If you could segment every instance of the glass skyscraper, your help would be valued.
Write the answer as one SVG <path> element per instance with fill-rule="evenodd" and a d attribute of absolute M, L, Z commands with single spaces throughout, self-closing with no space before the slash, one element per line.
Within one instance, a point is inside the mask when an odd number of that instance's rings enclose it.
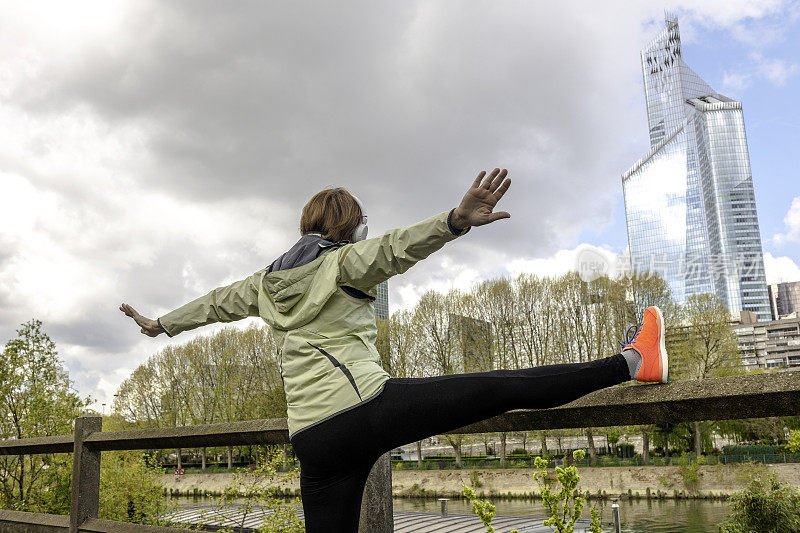
<path fill-rule="evenodd" d="M 376 316 L 381 319 L 389 319 L 388 287 L 388 280 L 377 284 L 377 296 L 374 303 Z"/>
<path fill-rule="evenodd" d="M 689 295 L 707 292 L 716 293 L 733 313 L 742 310 L 753 311 L 762 320 L 770 320 L 770 309 L 764 272 L 762 249 L 741 103 L 719 94 L 686 65 L 682 58 L 678 19 L 668 15 L 665 29 L 641 51 L 651 150 L 622 176 L 630 256 L 634 271 L 656 271 L 666 279 L 676 300 L 682 303 Z"/>

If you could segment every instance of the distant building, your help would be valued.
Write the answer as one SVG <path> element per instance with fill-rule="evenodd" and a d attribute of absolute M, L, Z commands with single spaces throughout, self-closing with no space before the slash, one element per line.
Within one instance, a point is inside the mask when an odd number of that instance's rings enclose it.
<path fill-rule="evenodd" d="M 784 283 L 772 284 L 768 286 L 768 290 L 771 310 L 773 320 L 777 320 L 783 317 L 788 317 L 793 314 L 797 315 L 800 310 L 800 281 Z"/>
<path fill-rule="evenodd" d="M 800 367 L 800 318 L 795 317 L 769 321 L 758 322 L 755 314 L 748 311 L 742 311 L 739 320 L 731 325 L 738 338 L 738 345 L 741 355 L 743 365 L 747 370 L 762 368 L 789 367 Z"/>
<path fill-rule="evenodd" d="M 376 317 L 385 320 L 389 318 L 388 286 L 388 281 L 385 281 L 377 285 L 377 296 L 374 304 Z"/>
<path fill-rule="evenodd" d="M 448 332 L 449 338 L 458 346 L 463 362 L 464 373 L 481 372 L 493 370 L 492 345 L 492 330 L 490 322 L 461 315 L 449 313 Z"/>
<path fill-rule="evenodd" d="M 694 294 L 715 293 L 732 314 L 744 309 L 756 313 L 761 321 L 771 319 L 764 269 L 762 249 L 744 121 L 741 103 L 718 93 L 684 62 L 677 18 L 668 15 L 665 29 L 641 51 L 641 55 L 650 139 L 650 151 L 622 176 L 628 238 L 632 268 L 636 271 L 657 271 L 668 283 L 674 298 L 681 303 Z"/>

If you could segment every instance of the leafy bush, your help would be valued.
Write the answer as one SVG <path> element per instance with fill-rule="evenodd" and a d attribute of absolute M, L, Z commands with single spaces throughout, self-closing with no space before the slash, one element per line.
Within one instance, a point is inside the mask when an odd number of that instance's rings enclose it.
<path fill-rule="evenodd" d="M 771 455 L 784 453 L 785 450 L 783 446 L 763 445 L 727 445 L 723 447 L 723 453 L 726 455 Z"/>
<path fill-rule="evenodd" d="M 800 430 L 791 432 L 790 437 L 789 436 L 787 447 L 788 451 L 794 454 L 800 454 Z"/>
<path fill-rule="evenodd" d="M 555 493 L 550 486 L 551 481 L 547 473 L 547 461 L 537 457 L 534 464 L 539 471 L 533 474 L 540 487 L 543 503 L 549 514 L 549 518 L 542 524 L 554 527 L 557 533 L 569 533 L 574 531 L 574 524 L 581 516 L 585 500 L 576 489 L 580 481 L 576 466 L 560 467 L 555 467 L 556 477 L 562 489 Z M 591 514 L 592 520 L 590 531 L 594 533 L 602 533 L 602 528 L 599 521 L 599 513 L 595 509 Z M 578 462 L 584 459 L 586 453 L 582 450 L 576 450 L 573 454 L 574 461 Z"/>
<path fill-rule="evenodd" d="M 479 477 L 478 471 L 474 470 L 470 473 L 470 482 L 471 486 L 475 488 L 479 488 L 483 486 L 483 484 Z"/>
<path fill-rule="evenodd" d="M 684 486 L 691 492 L 695 492 L 699 484 L 700 480 L 699 466 L 706 464 L 706 460 L 702 455 L 697 458 L 689 458 L 685 452 L 681 458 L 679 466 L 679 472 L 682 478 Z"/>
<path fill-rule="evenodd" d="M 149 463 L 149 458 L 137 451 L 103 451 L 100 475 L 100 495 L 99 518 L 128 522 L 161 525 L 167 524 L 159 517 L 174 510 L 175 505 L 167 500 L 160 478 L 161 470 L 159 465 Z M 47 459 L 44 481 L 46 486 L 37 496 L 36 509 L 41 512 L 56 514 L 69 514 L 70 504 L 72 469 L 72 454 L 58 454 Z"/>
<path fill-rule="evenodd" d="M 757 476 L 752 478 L 744 490 L 733 495 L 730 499 L 732 512 L 727 521 L 720 526 L 720 531 L 724 533 L 741 533 L 752 532 L 775 533 L 788 533 L 800 531 L 800 493 L 791 487 L 778 481 L 773 473 L 769 476 Z"/>
<path fill-rule="evenodd" d="M 491 523 L 495 515 L 496 510 L 496 506 L 487 500 L 478 499 L 473 490 L 469 487 L 462 485 L 462 493 L 472 504 L 474 512 L 482 521 L 488 533 L 494 533 L 494 529 Z M 508 533 L 519 533 L 516 529 Z"/>
<path fill-rule="evenodd" d="M 213 505 L 209 517 L 219 513 L 220 509 L 235 507 L 239 513 L 235 527 L 243 528 L 248 516 L 259 506 L 272 511 L 267 521 L 258 529 L 258 533 L 301 533 L 305 531 L 304 522 L 297 517 L 296 508 L 286 505 L 281 490 L 275 486 L 275 481 L 288 480 L 299 475 L 297 471 L 279 474 L 278 467 L 282 462 L 282 452 L 278 446 L 268 446 L 266 455 L 260 459 L 255 469 L 241 468 L 233 476 L 233 483 Z M 299 498 L 294 498 L 295 503 L 299 503 Z"/>
<path fill-rule="evenodd" d="M 534 477 L 541 488 L 541 496 L 550 516 L 544 523 L 555 528 L 556 533 L 571 533 L 574 529 L 574 524 L 581 516 L 585 501 L 577 489 L 580 478 L 577 473 L 577 467 L 573 465 L 565 468 L 555 467 L 556 478 L 562 487 L 558 492 L 553 492 L 551 485 L 553 481 L 548 475 L 547 470 L 548 461 L 536 456 L 535 461 L 538 472 L 534 473 Z M 488 533 L 495 533 L 491 522 L 495 515 L 496 507 L 489 501 L 478 499 L 473 489 L 462 484 L 462 493 L 472 504 L 474 512 L 482 521 Z M 590 532 L 595 533 L 602 533 L 598 510 L 592 507 Z M 577 449 L 573 454 L 574 462 L 580 462 L 585 456 L 585 452 Z M 518 533 L 516 529 L 508 533 Z"/>

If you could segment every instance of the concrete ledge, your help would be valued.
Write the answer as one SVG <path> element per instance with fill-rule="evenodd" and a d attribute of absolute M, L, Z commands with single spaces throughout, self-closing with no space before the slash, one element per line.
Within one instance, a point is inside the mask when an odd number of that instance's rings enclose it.
<path fill-rule="evenodd" d="M 515 410 L 487 420 L 451 431 L 449 433 L 474 433 L 546 429 L 616 426 L 646 424 L 670 424 L 706 420 L 725 420 L 795 415 L 800 414 L 800 372 L 765 373 L 705 379 L 697 381 L 681 381 L 664 384 L 637 384 L 612 387 L 592 393 L 564 406 L 539 410 Z"/>

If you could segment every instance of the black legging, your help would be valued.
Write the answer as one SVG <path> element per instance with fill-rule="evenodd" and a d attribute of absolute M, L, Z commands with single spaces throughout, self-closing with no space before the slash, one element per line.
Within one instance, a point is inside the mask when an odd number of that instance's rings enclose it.
<path fill-rule="evenodd" d="M 533 409 L 554 407 L 565 404 L 593 391 L 630 380 L 629 368 L 622 354 L 585 363 L 551 365 L 519 370 L 504 370 L 423 378 L 391 378 L 386 382 L 382 391 L 366 402 L 298 432 L 290 440 L 301 465 L 301 493 L 307 533 L 353 533 L 357 531 L 362 498 L 367 476 L 378 457 L 394 448 L 486 419 L 513 409 Z"/>

